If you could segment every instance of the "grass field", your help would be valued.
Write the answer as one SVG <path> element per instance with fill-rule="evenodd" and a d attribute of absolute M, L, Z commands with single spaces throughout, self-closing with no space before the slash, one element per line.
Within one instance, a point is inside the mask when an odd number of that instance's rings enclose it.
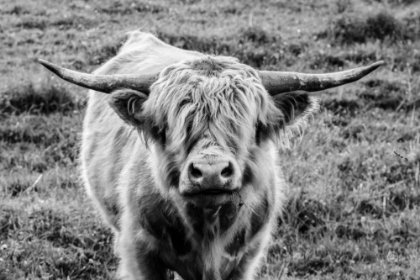
<path fill-rule="evenodd" d="M 319 73 L 350 68 L 383 59 L 388 64 L 357 83 L 319 93 L 322 108 L 301 137 L 294 139 L 292 149 L 283 151 L 284 171 L 291 186 L 290 202 L 281 220 L 277 236 L 259 274 L 260 279 L 420 279 L 420 2 L 415 0 L 329 0 L 226 1 L 170 0 L 164 1 L 62 0 L 0 1 L 0 279 L 112 279 L 118 262 L 112 252 L 112 235 L 87 198 L 80 182 L 77 157 L 87 91 L 59 80 L 36 63 L 36 58 L 43 58 L 69 68 L 90 72 L 114 55 L 124 41 L 126 32 L 137 29 L 154 33 L 164 41 L 182 48 L 238 57 L 242 62 L 260 69 L 301 71 Z"/>

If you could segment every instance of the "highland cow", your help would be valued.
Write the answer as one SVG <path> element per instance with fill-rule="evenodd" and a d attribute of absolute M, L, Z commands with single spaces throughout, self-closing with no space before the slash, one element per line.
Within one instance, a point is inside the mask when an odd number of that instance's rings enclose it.
<path fill-rule="evenodd" d="M 120 259 L 119 276 L 124 279 L 167 279 L 173 270 L 186 280 L 209 279 L 252 279 L 277 225 L 277 220 L 287 199 L 288 187 L 282 175 L 278 150 L 287 139 L 289 130 L 303 127 L 318 107 L 317 99 L 310 93 L 358 80 L 383 64 L 378 62 L 366 67 L 330 74 L 308 74 L 272 71 L 258 71 L 230 57 L 215 56 L 179 49 L 164 43 L 152 35 L 136 31 L 129 34 L 129 38 L 117 55 L 92 74 L 80 73 L 62 68 L 42 60 L 42 64 L 65 80 L 91 89 L 84 123 L 81 156 L 81 162 L 86 189 L 115 233 L 115 249 Z"/>

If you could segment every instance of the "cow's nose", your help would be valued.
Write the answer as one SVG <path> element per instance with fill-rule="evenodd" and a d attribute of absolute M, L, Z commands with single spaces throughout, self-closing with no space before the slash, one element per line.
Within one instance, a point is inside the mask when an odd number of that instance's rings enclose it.
<path fill-rule="evenodd" d="M 203 162 L 197 161 L 199 162 L 192 162 L 189 167 L 188 171 L 188 175 L 189 179 L 193 184 L 197 185 L 204 190 L 207 189 L 217 189 L 226 187 L 225 185 L 231 182 L 234 176 L 234 169 L 233 164 L 229 161 L 207 162 L 203 161 Z"/>

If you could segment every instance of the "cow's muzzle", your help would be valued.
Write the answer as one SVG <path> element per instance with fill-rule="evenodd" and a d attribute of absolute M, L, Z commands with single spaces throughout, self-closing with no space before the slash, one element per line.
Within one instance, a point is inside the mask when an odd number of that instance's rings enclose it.
<path fill-rule="evenodd" d="M 190 162 L 187 167 L 187 179 L 188 183 L 186 187 L 181 187 L 180 191 L 183 196 L 194 197 L 212 198 L 220 196 L 227 196 L 231 195 L 239 190 L 238 182 L 239 170 L 233 160 L 219 158 L 210 160 L 206 158 L 198 158 Z"/>

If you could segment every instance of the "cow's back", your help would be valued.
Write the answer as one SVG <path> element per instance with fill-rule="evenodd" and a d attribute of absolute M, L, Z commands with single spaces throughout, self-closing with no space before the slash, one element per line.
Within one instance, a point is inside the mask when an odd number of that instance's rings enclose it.
<path fill-rule="evenodd" d="M 100 92 L 90 91 L 86 115 L 84 121 L 81 152 L 82 173 L 88 194 L 97 202 L 106 219 L 114 228 L 118 230 L 119 207 L 118 203 L 119 197 L 117 190 L 118 184 L 122 180 L 121 176 L 125 168 L 129 168 L 130 161 L 141 156 L 140 164 L 145 165 L 141 168 L 148 172 L 147 160 L 149 152 L 133 127 L 125 123 L 113 110 L 108 103 L 109 95 Z M 127 41 L 121 49 L 118 55 L 106 63 L 93 73 L 98 74 L 156 74 L 166 67 L 182 60 L 197 58 L 203 56 L 200 53 L 182 50 L 164 43 L 150 34 L 135 31 L 130 33 Z"/>

